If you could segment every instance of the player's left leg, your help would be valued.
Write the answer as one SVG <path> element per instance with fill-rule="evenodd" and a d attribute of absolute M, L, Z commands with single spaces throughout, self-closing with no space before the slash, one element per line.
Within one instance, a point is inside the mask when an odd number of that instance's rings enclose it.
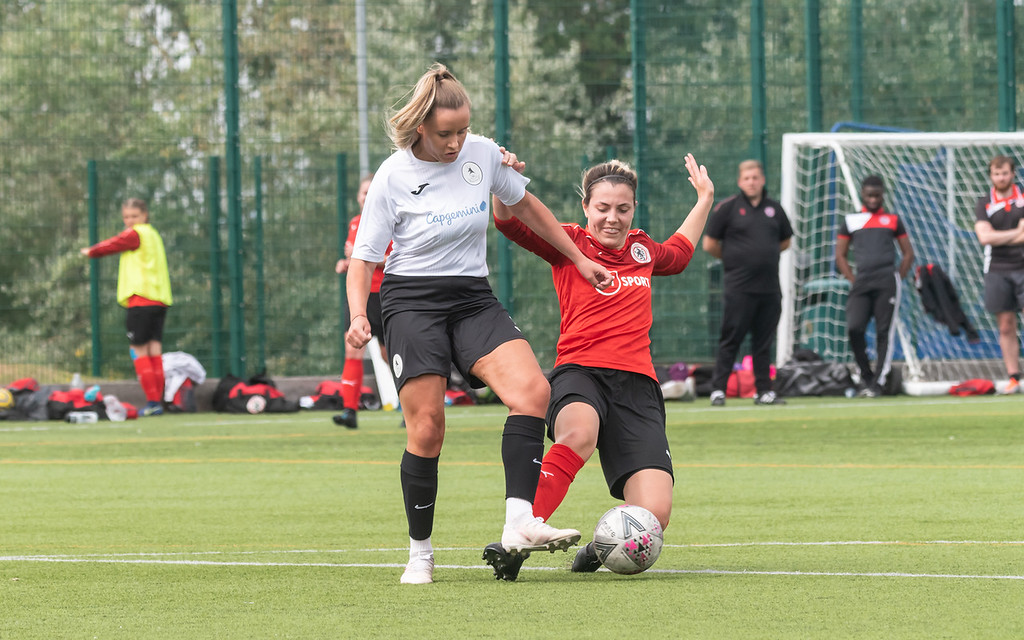
<path fill-rule="evenodd" d="M 645 508 L 657 517 L 663 529 L 667 528 L 671 514 L 673 481 L 672 476 L 664 470 L 651 468 L 638 470 L 626 481 L 623 491 L 625 503 Z M 595 572 L 602 564 L 591 541 L 578 551 L 571 568 L 571 572 Z"/>
<path fill-rule="evenodd" d="M 874 302 L 873 314 L 875 318 L 876 334 L 876 350 L 877 354 L 874 380 L 870 383 L 876 395 L 881 395 L 889 372 L 891 369 L 897 324 L 895 317 L 900 304 L 902 289 L 902 284 L 898 274 L 894 274 L 892 280 L 885 282 L 885 286 L 881 288 Z"/>
<path fill-rule="evenodd" d="M 640 506 L 646 509 L 656 516 L 664 529 L 668 526 L 672 509 L 672 497 L 673 481 L 672 476 L 662 469 L 652 469 L 641 469 L 626 481 L 624 488 L 624 498 L 626 503 Z"/>

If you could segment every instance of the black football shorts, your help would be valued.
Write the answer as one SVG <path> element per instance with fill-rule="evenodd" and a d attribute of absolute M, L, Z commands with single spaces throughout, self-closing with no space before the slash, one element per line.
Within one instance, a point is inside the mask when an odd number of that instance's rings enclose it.
<path fill-rule="evenodd" d="M 398 390 L 409 379 L 426 373 L 449 377 L 452 364 L 475 389 L 486 386 L 484 382 L 470 375 L 469 371 L 478 360 L 506 342 L 524 338 L 507 312 L 494 295 L 486 279 L 473 277 L 416 277 L 387 275 L 381 287 L 381 297 L 385 344 Z"/>
<path fill-rule="evenodd" d="M 600 423 L 597 447 L 606 482 L 613 497 L 623 499 L 624 486 L 629 477 L 643 469 L 653 468 L 664 470 L 674 477 L 670 450 L 665 429 L 664 401 L 659 384 L 646 375 L 618 370 L 565 364 L 557 367 L 549 374 L 551 397 L 547 418 L 549 438 L 554 438 L 553 427 L 559 412 L 570 403 L 580 402 L 593 406 L 599 417 Z"/>
<path fill-rule="evenodd" d="M 128 307 L 126 317 L 126 332 L 130 345 L 143 345 L 152 341 L 163 342 L 163 332 L 167 309 L 165 306 L 154 305 L 150 306 Z"/>

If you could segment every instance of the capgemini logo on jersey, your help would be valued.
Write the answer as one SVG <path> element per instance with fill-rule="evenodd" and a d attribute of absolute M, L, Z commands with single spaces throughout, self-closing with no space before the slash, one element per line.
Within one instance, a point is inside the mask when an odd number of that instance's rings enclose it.
<path fill-rule="evenodd" d="M 487 211 L 487 205 L 486 201 L 482 201 L 477 205 L 472 205 L 464 208 L 449 212 L 435 213 L 427 215 L 427 222 L 431 224 L 440 224 L 450 226 L 460 219 L 474 216 L 474 215 Z"/>

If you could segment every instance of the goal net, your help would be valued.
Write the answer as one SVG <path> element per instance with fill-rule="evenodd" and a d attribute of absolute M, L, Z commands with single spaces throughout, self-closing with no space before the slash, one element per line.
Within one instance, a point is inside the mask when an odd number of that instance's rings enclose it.
<path fill-rule="evenodd" d="M 777 362 L 787 362 L 796 349 L 810 349 L 828 361 L 853 363 L 846 336 L 845 305 L 849 284 L 836 271 L 834 256 L 838 226 L 842 216 L 860 210 L 859 185 L 864 176 L 880 175 L 886 184 L 885 207 L 902 218 L 915 252 L 914 270 L 905 282 L 898 312 L 894 361 L 901 361 L 905 391 L 914 394 L 946 393 L 952 383 L 979 377 L 1001 382 L 1007 378 L 1002 362 L 994 318 L 983 309 L 983 250 L 974 233 L 974 209 L 977 199 L 989 193 L 988 163 L 995 154 L 1015 158 L 1019 167 L 1024 157 L 1024 133 L 885 133 L 796 133 L 783 135 L 781 203 L 792 221 L 794 232 L 791 250 L 783 253 L 779 275 L 783 290 L 783 313 L 778 327 Z M 958 294 L 961 307 L 981 339 L 969 340 L 966 331 L 955 332 L 925 311 L 913 277 L 920 265 L 937 264 L 950 278 Z M 869 356 L 875 361 L 873 320 L 868 329 Z"/>

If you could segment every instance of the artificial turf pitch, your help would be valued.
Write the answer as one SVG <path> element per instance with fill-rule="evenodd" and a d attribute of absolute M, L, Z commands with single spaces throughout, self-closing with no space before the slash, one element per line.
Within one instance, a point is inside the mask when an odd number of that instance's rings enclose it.
<path fill-rule="evenodd" d="M 667 403 L 668 429 L 675 469 L 675 507 L 655 568 L 638 576 L 569 573 L 573 553 L 533 554 L 516 583 L 496 582 L 480 558 L 483 546 L 499 538 L 504 514 L 500 438 L 504 415 L 501 405 L 449 408 L 433 542 L 437 566 L 432 586 L 399 585 L 408 543 L 397 469 L 406 438 L 395 412 L 362 412 L 356 432 L 337 428 L 327 412 L 249 416 L 218 414 L 171 415 L 122 423 L 0 423 L 0 638 L 614 638 L 647 636 L 704 638 L 1007 638 L 1024 636 L 1024 419 L 1024 396 L 965 398 L 794 398 L 784 407 L 753 407 L 751 400 L 730 400 L 725 408 L 710 408 L 707 401 Z M 551 524 L 581 529 L 586 542 L 597 518 L 616 501 L 608 495 L 596 456 L 581 472 Z"/>

